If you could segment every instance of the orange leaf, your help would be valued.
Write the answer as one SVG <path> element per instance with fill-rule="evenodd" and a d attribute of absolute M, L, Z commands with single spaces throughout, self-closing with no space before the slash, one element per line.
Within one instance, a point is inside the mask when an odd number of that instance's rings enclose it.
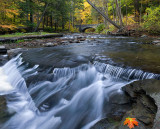
<path fill-rule="evenodd" d="M 127 125 L 128 123 L 128 127 L 131 129 L 134 128 L 134 124 L 136 126 L 138 126 L 138 121 L 137 123 L 136 118 L 126 118 L 125 122 L 124 120 L 124 125 Z"/>

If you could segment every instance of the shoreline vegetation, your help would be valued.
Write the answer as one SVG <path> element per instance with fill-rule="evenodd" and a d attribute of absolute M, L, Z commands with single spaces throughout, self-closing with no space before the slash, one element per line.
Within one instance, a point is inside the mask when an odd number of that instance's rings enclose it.
<path fill-rule="evenodd" d="M 144 34 L 154 36 L 160 36 L 160 13 L 159 15 L 160 9 L 160 0 L 73 0 L 68 0 L 64 2 L 63 0 L 55 1 L 57 0 L 43 1 L 30 0 L 24 1 L 18 0 L 15 2 L 14 0 L 8 1 L 2 0 L 1 2 L 3 8 L 0 9 L 1 14 L 0 15 L 0 34 L 17 33 L 25 33 L 42 31 L 47 32 L 53 33 L 66 32 L 79 32 L 79 29 L 75 27 L 78 25 L 96 24 L 99 25 L 95 28 L 87 28 L 85 32 L 93 32 L 103 34 L 107 34 L 108 32 L 115 33 L 131 33 L 131 36 Z"/>

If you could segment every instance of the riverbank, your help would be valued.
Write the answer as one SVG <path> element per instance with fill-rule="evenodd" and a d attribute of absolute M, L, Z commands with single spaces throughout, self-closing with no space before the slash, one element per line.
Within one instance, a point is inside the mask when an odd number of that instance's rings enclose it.
<path fill-rule="evenodd" d="M 59 37 L 63 37 L 63 34 L 48 34 L 50 33 L 46 34 L 42 34 L 36 35 L 34 33 L 32 34 L 31 32 L 31 35 L 23 34 L 20 36 L 9 35 L 5 35 L 1 37 L 0 38 L 0 43 L 10 43 L 15 42 L 13 43 L 17 42 L 16 43 L 22 42 L 26 40 L 38 39 L 53 38 Z"/>

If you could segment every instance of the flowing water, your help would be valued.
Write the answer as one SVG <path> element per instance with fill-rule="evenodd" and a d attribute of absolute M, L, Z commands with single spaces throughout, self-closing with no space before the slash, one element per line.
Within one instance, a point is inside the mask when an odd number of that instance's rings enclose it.
<path fill-rule="evenodd" d="M 121 41 L 121 44 L 111 45 L 111 41 L 118 39 L 110 37 L 109 38 L 103 37 L 88 36 L 87 40 L 78 44 L 73 44 L 55 47 L 53 48 L 36 48 L 23 53 L 12 59 L 2 67 L 0 67 L 0 95 L 6 95 L 8 110 L 13 116 L 3 125 L 2 129 L 88 129 L 99 120 L 105 117 L 112 112 L 114 106 L 110 103 L 112 95 L 118 94 L 123 97 L 125 95 L 120 88 L 136 80 L 143 79 L 149 79 L 154 78 L 159 79 L 159 75 L 129 67 L 125 67 L 114 65 L 114 63 L 106 52 L 117 51 L 123 51 L 118 49 L 124 42 Z M 134 42 L 129 39 L 125 39 L 128 45 L 133 47 Z M 63 38 L 74 38 L 71 36 L 67 36 Z M 129 107 L 124 105 L 120 108 L 124 108 Z M 94 40 L 89 39 L 94 37 Z"/>

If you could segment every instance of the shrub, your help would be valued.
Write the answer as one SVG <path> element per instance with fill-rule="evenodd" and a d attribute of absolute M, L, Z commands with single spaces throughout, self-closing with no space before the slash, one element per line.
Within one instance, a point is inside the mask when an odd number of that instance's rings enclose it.
<path fill-rule="evenodd" d="M 144 23 L 144 27 L 148 32 L 153 33 L 160 33 L 160 5 L 157 7 L 151 7 L 146 9 L 146 13 L 149 15 L 145 15 L 144 18 L 145 22 Z"/>
<path fill-rule="evenodd" d="M 103 24 L 99 24 L 96 29 L 97 34 L 98 33 L 102 32 L 105 28 L 105 25 Z"/>
<path fill-rule="evenodd" d="M 70 32 L 79 32 L 79 29 L 75 27 L 73 27 L 70 23 L 70 26 L 68 21 L 65 25 L 65 30 L 69 30 Z M 70 30 L 69 29 L 70 27 Z"/>

